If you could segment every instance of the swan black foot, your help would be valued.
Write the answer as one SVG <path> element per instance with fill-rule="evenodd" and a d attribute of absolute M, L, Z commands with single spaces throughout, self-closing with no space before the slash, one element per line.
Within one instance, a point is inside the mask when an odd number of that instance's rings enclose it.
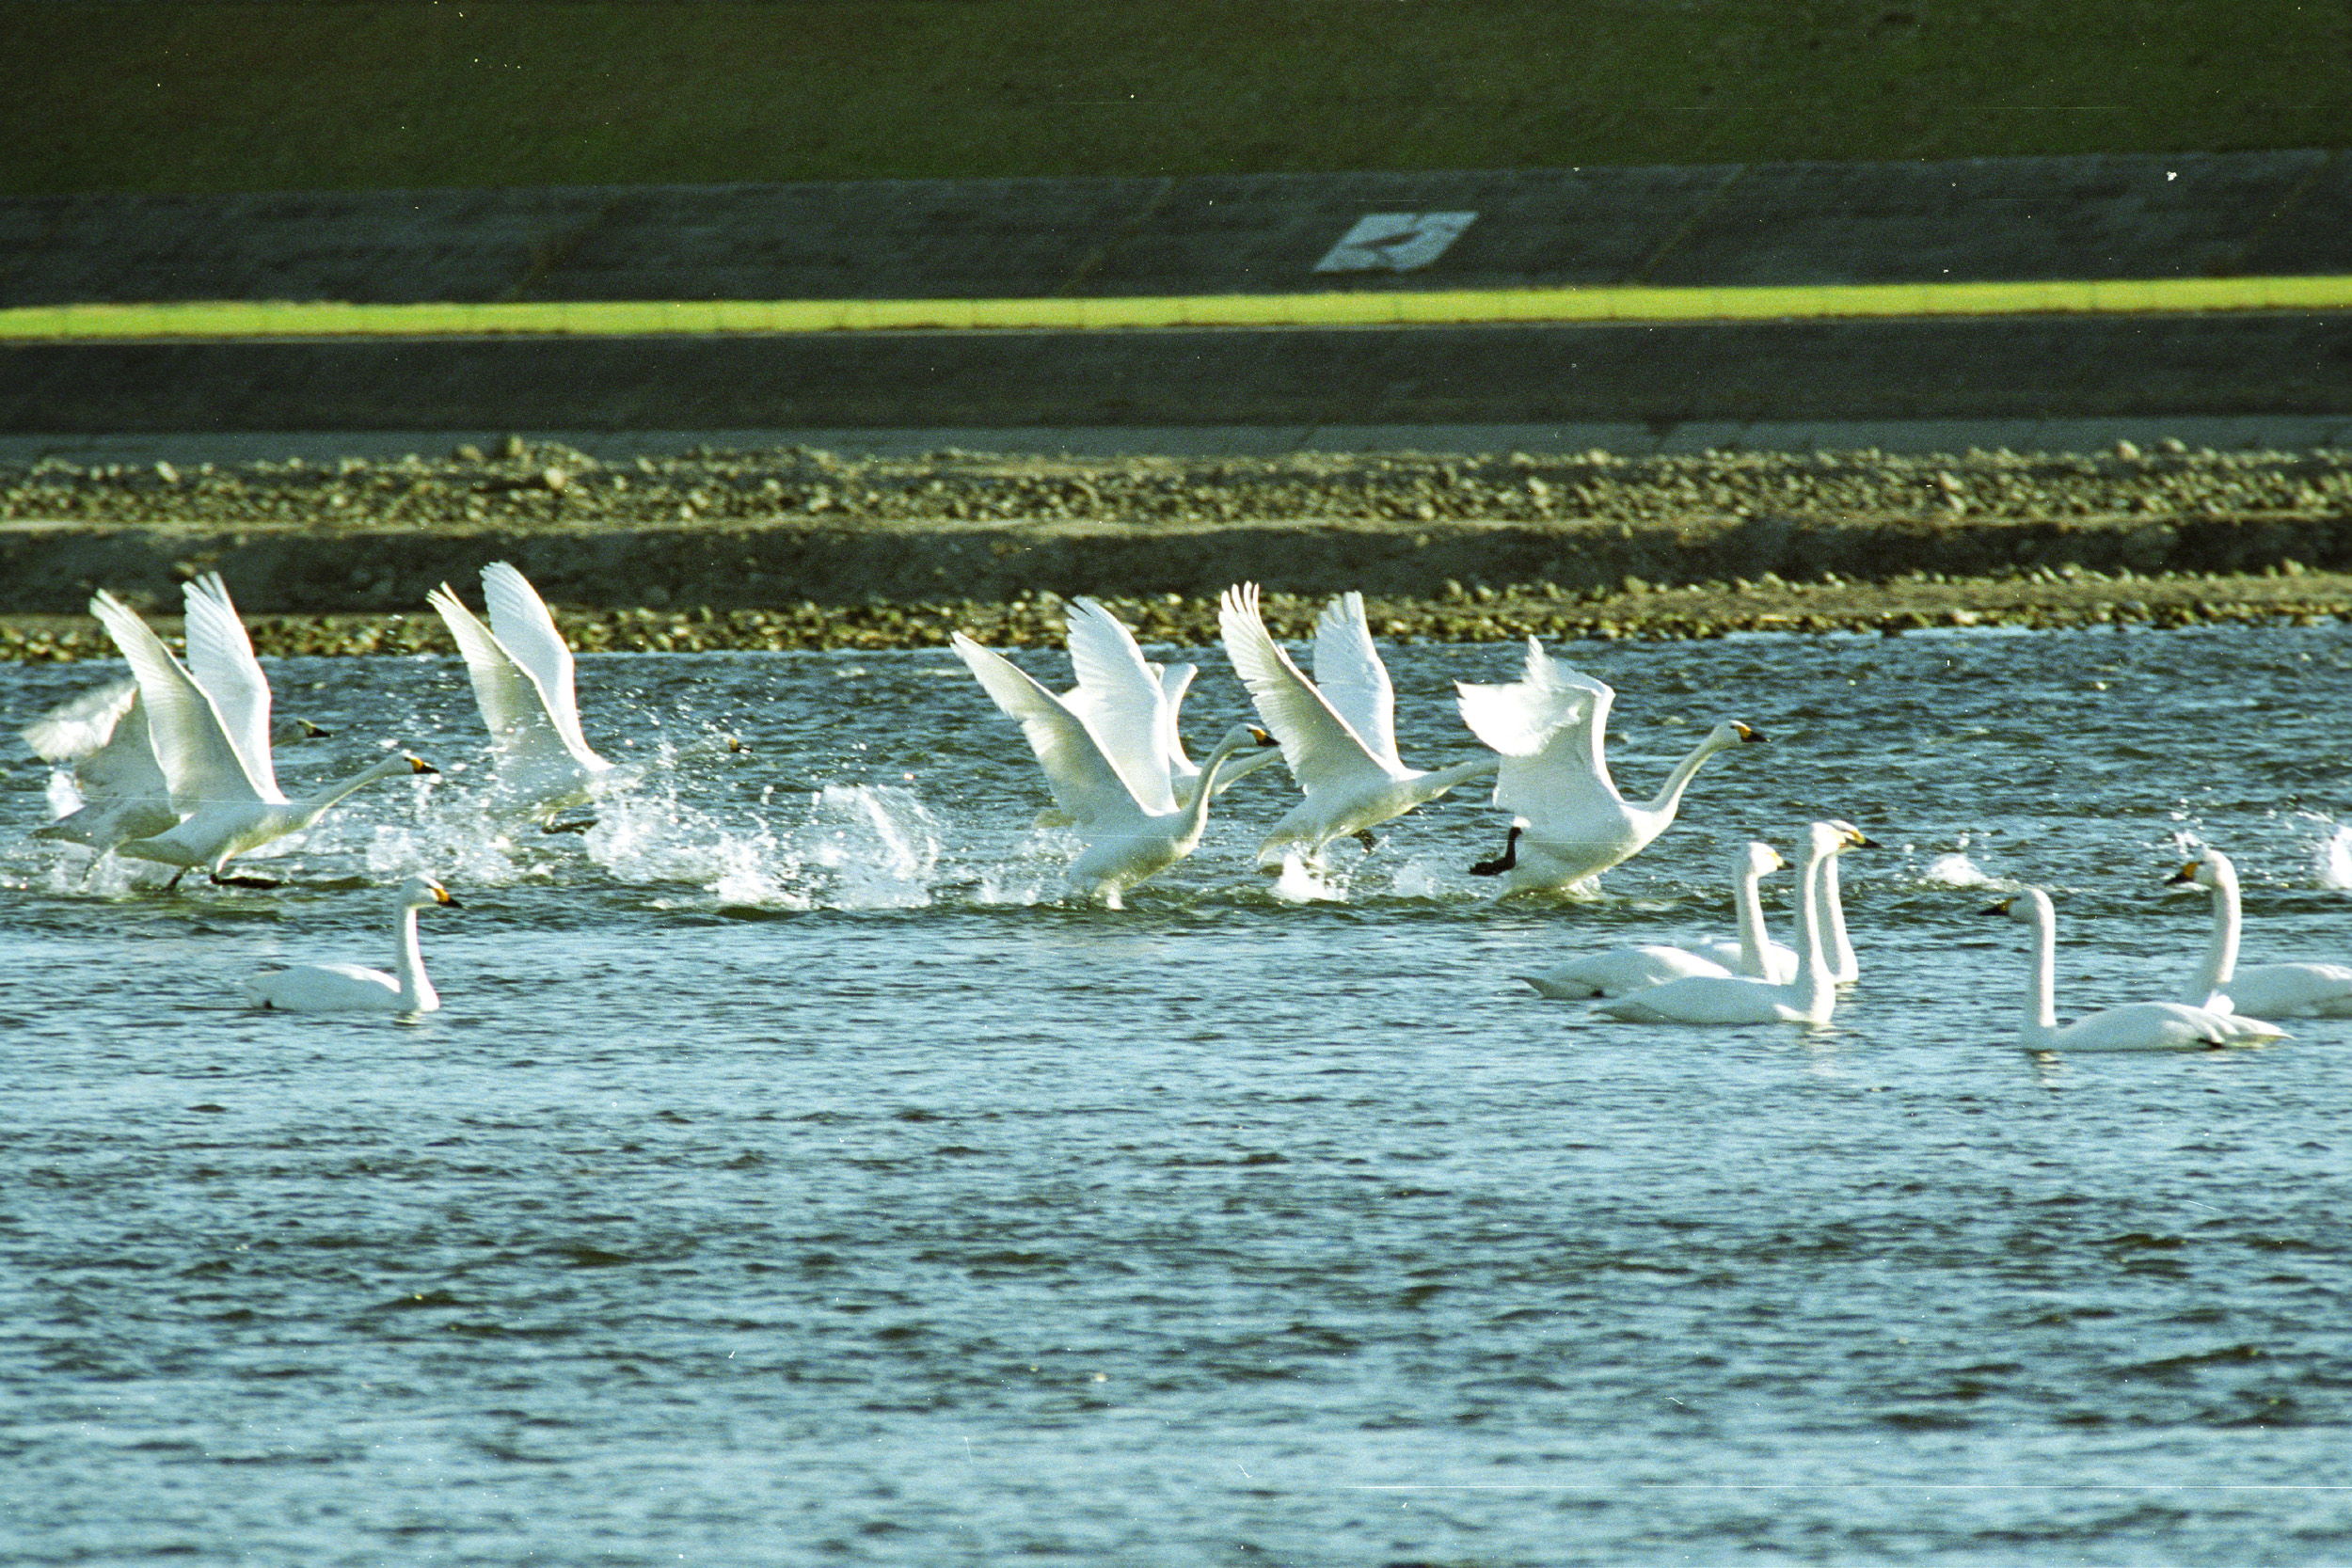
<path fill-rule="evenodd" d="M 1504 853 L 1496 858 L 1477 863 L 1470 867 L 1470 874 L 1481 876 L 1501 876 L 1515 868 L 1517 863 L 1516 853 L 1518 843 L 1523 832 L 1522 827 L 1515 826 L 1508 832 Z"/>
<path fill-rule="evenodd" d="M 214 885 L 262 889 L 278 889 L 287 885 L 281 880 L 248 875 L 226 875 L 215 872 L 210 875 L 210 879 Z"/>
<path fill-rule="evenodd" d="M 1360 844 L 1366 853 L 1374 852 L 1381 841 L 1369 828 L 1357 831 L 1352 836 Z"/>

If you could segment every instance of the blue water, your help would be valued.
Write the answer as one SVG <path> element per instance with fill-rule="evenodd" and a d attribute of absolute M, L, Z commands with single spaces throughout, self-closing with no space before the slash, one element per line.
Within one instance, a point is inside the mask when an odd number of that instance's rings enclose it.
<path fill-rule="evenodd" d="M 2293 1040 L 2258 1053 L 2035 1061 L 2014 1048 L 2028 932 L 1977 914 L 1994 889 L 2034 880 L 2058 902 L 2060 1014 L 2172 992 L 2202 947 L 2205 907 L 2161 889 L 2192 840 L 2230 850 L 2248 886 L 2248 958 L 2352 958 L 2345 693 L 2352 630 L 2319 628 L 1788 639 L 1560 649 L 1616 686 L 1618 778 L 1642 794 L 1719 718 L 1770 733 L 1702 772 L 1677 827 L 1586 903 L 1496 902 L 1465 866 L 1501 847 L 1502 821 L 1474 790 L 1401 820 L 1317 887 L 1269 888 L 1249 857 L 1291 792 L 1279 766 L 1227 795 L 1201 852 L 1107 912 L 1055 901 L 1068 839 L 1029 826 L 1045 799 L 1027 750 L 947 653 L 583 657 L 591 741 L 659 766 L 585 835 L 502 834 L 469 803 L 484 738 L 453 660 L 271 660 L 279 704 L 341 732 L 279 758 L 289 784 L 355 769 L 397 740 L 442 762 L 440 781 L 376 786 L 259 869 L 290 886 L 156 893 L 154 873 L 16 836 L 44 817 L 45 769 L 17 752 L 0 800 L 0 1028 L 18 1085 L 0 1106 L 0 1563 L 2315 1563 L 2352 1561 L 2352 1022 L 2297 1021 Z M 1730 929 L 1729 856 L 1752 835 L 1793 853 L 1814 816 L 1852 818 L 1884 847 L 1844 865 L 1863 977 L 1826 1029 L 1682 1030 L 1600 1022 L 1511 978 L 1590 945 Z M 466 908 L 425 915 L 425 957 L 446 1006 L 421 1021 L 335 1021 L 245 1011 L 234 978 L 284 959 L 389 960 L 388 886 L 417 868 L 440 874 Z M 1392 649 L 1405 755 L 1425 767 L 1470 754 L 1449 682 L 1513 678 L 1516 646 Z M 0 668 L 9 727 L 113 671 Z M 1202 747 L 1246 708 L 1220 654 L 1205 653 L 1188 720 Z M 1786 941 L 1787 877 L 1766 885 Z M 694 753 L 718 730 L 749 752 Z"/>

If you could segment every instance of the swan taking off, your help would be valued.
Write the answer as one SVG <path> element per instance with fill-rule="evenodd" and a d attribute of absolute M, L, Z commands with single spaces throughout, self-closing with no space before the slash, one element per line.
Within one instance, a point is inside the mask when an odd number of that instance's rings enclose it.
<path fill-rule="evenodd" d="M 1691 976 L 1629 992 L 1599 1005 L 1596 1014 L 1632 1022 L 1725 1025 L 1781 1022 L 1819 1025 L 1830 1022 L 1836 999 L 1836 984 L 1825 954 L 1821 926 L 1821 876 L 1824 866 L 1844 850 L 1869 844 L 1858 832 L 1826 821 L 1810 824 L 1800 889 L 1799 973 L 1792 983 L 1781 984 L 1743 975 Z"/>
<path fill-rule="evenodd" d="M 1736 721 L 1720 723 L 1672 770 L 1657 796 L 1645 804 L 1625 800 L 1612 779 L 1604 753 L 1607 720 L 1614 696 L 1613 689 L 1544 654 L 1539 639 L 1529 638 L 1524 678 L 1506 685 L 1457 684 L 1462 716 L 1475 736 L 1502 756 L 1492 800 L 1516 815 L 1502 856 L 1472 865 L 1473 874 L 1505 877 L 1504 894 L 1562 889 L 1589 879 L 1640 852 L 1674 821 L 1684 791 L 1704 763 L 1716 752 L 1766 737 Z"/>
<path fill-rule="evenodd" d="M 192 675 L 133 610 L 102 590 L 89 605 L 132 666 L 148 717 L 151 744 L 179 820 L 175 827 L 119 845 L 120 854 L 178 866 L 171 887 L 190 869 L 205 867 L 215 884 L 276 886 L 265 879 L 225 877 L 222 869 L 235 856 L 309 827 L 348 794 L 392 773 L 436 773 L 432 765 L 407 752 L 397 752 L 339 784 L 304 799 L 291 800 L 277 786 L 272 761 L 269 687 L 218 574 L 209 574 L 185 585 L 186 639 Z"/>
<path fill-rule="evenodd" d="M 1156 732 L 1116 754 L 1103 744 L 1072 705 L 999 655 L 957 631 L 950 644 L 1000 709 L 1019 721 L 1045 774 L 1058 810 L 1088 842 L 1067 873 L 1072 892 L 1119 908 L 1121 892 L 1190 855 L 1200 842 L 1223 768 L 1243 748 L 1272 747 L 1274 738 L 1252 726 L 1235 725 L 1219 740 L 1188 803 L 1179 806 L 1171 783 L 1168 753 Z"/>
<path fill-rule="evenodd" d="M 2218 1011 L 2242 1012 L 2259 1018 L 2352 1016 L 2352 967 L 2328 963 L 2292 962 L 2237 967 L 2241 927 L 2241 899 L 2233 863 L 2222 852 L 2208 849 L 2170 878 L 2167 885 L 2191 883 L 2210 891 L 2214 921 L 2212 936 L 2204 958 L 2183 996 L 2186 1002 Z"/>
<path fill-rule="evenodd" d="M 1759 891 L 1761 879 L 1787 863 L 1770 845 L 1751 841 L 1734 857 L 1733 867 L 1739 939 L 1727 956 L 1711 942 L 1695 950 L 1661 944 L 1629 945 L 1582 957 L 1539 974 L 1519 976 L 1544 997 L 1576 1000 L 1614 996 L 1686 976 L 1748 976 L 1785 985 L 1797 977 L 1798 954 L 1770 939 L 1765 930 Z"/>
<path fill-rule="evenodd" d="M 1229 588 L 1220 598 L 1219 622 L 1223 643 L 1267 728 L 1273 732 L 1304 799 L 1277 824 L 1257 851 L 1260 870 L 1279 871 L 1286 859 L 1311 857 L 1338 836 L 1354 835 L 1372 847 L 1370 829 L 1443 795 L 1458 784 L 1494 771 L 1498 762 L 1491 756 L 1427 772 L 1408 768 L 1398 757 L 1394 734 L 1392 685 L 1370 635 L 1361 594 L 1352 592 L 1331 601 L 1317 619 L 1313 680 L 1309 680 L 1265 629 L 1255 583 Z"/>
<path fill-rule="evenodd" d="M 2042 890 L 2028 886 L 2013 896 L 1980 911 L 1988 915 L 2003 915 L 2033 927 L 2034 957 L 2019 1034 L 2019 1044 L 2032 1052 L 2105 1052 L 2207 1050 L 2260 1045 L 2289 1037 L 2275 1024 L 2201 1006 L 2168 1002 L 2136 1003 L 2089 1014 L 2061 1028 L 2057 1024 L 2054 1000 L 2055 917 L 2051 901 Z"/>
<path fill-rule="evenodd" d="M 1203 771 L 1186 753 L 1180 734 L 1179 710 L 1198 670 L 1190 663 L 1166 667 L 1149 662 L 1129 628 L 1093 598 L 1073 598 L 1067 617 L 1067 643 L 1076 683 L 1062 700 L 1078 717 L 1123 777 L 1154 768 L 1153 753 L 1164 754 L 1176 807 L 1187 808 L 1201 784 Z M 1281 757 L 1279 749 L 1254 749 L 1234 758 L 1218 777 L 1219 795 L 1245 775 Z M 1073 826 L 1066 815 L 1055 807 L 1040 814 L 1036 826 L 1045 829 Z"/>
<path fill-rule="evenodd" d="M 485 566 L 481 574 L 490 624 L 487 627 L 466 608 L 447 582 L 428 594 L 428 601 L 447 625 L 467 665 L 477 704 L 493 742 L 494 801 L 545 822 L 564 809 L 590 803 L 621 771 L 586 744 L 577 706 L 573 658 L 542 598 L 519 571 L 503 562 Z"/>
<path fill-rule="evenodd" d="M 60 769 L 52 796 L 68 801 L 57 819 L 32 831 L 31 837 L 87 846 L 103 853 L 128 840 L 165 833 L 181 820 L 170 800 L 168 784 L 154 755 L 145 708 L 135 680 L 123 680 L 81 694 L 54 709 L 21 733 L 35 753 Z M 271 732 L 274 746 L 333 733 L 305 719 L 278 721 Z"/>
<path fill-rule="evenodd" d="M 434 879 L 417 875 L 406 879 L 397 891 L 394 906 L 398 955 L 396 974 L 348 963 L 304 965 L 256 974 L 242 981 L 242 990 L 250 1004 L 264 1008 L 306 1012 L 417 1013 L 437 1009 L 440 1002 L 422 967 L 416 914 L 421 908 L 463 906 Z"/>

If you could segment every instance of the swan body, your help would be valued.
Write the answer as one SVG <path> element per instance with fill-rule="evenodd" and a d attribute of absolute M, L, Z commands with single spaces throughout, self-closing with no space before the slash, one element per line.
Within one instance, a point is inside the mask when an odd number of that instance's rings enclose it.
<path fill-rule="evenodd" d="M 1200 842 L 1219 775 L 1231 757 L 1247 747 L 1272 747 L 1273 737 L 1251 726 L 1235 725 L 1221 738 L 1187 804 L 1178 805 L 1170 781 L 1167 752 L 1157 740 L 1115 750 L 1104 746 L 1073 707 L 1009 661 L 958 631 L 950 644 L 1000 709 L 1019 721 L 1042 768 L 1059 811 L 1086 840 L 1086 847 L 1071 865 L 1067 877 L 1072 893 L 1119 908 L 1122 892 L 1191 854 Z"/>
<path fill-rule="evenodd" d="M 271 754 L 268 685 L 218 574 L 210 574 L 184 586 L 189 668 L 183 665 L 132 610 L 102 590 L 89 605 L 132 666 L 147 715 L 152 753 L 167 785 L 176 825 L 118 845 L 120 854 L 181 867 L 179 875 L 202 866 L 218 883 L 230 858 L 310 826 L 346 796 L 379 779 L 398 773 L 435 773 L 432 765 L 407 752 L 397 752 L 347 780 L 304 799 L 290 799 L 277 786 Z"/>
<path fill-rule="evenodd" d="M 2213 933 L 2204 958 L 2183 996 L 2185 1001 L 2217 1010 L 2243 1012 L 2258 1018 L 2352 1016 L 2352 967 L 2329 963 L 2290 962 L 2240 967 L 2236 964 L 2242 920 L 2240 891 L 2233 862 L 2219 851 L 2207 850 L 2169 879 L 2171 884 L 2191 883 L 2210 891 L 2214 920 Z"/>
<path fill-rule="evenodd" d="M 2275 1024 L 2212 1008 L 2169 1002 L 2141 1002 L 2090 1013 L 2062 1027 L 2057 1024 L 2054 997 L 2055 916 L 2051 901 L 2042 889 L 2031 887 L 1980 912 L 2006 916 L 2033 927 L 2035 950 L 2019 1034 L 2019 1045 L 2031 1052 L 2137 1052 L 2209 1050 L 2260 1045 L 2289 1037 Z"/>
<path fill-rule="evenodd" d="M 252 974 L 241 983 L 248 1003 L 263 1008 L 306 1012 L 417 1013 L 437 1009 L 440 1002 L 424 971 L 419 941 L 417 912 L 435 906 L 462 907 L 438 882 L 421 876 L 409 878 L 397 892 L 394 907 L 398 951 L 396 974 L 343 963 L 303 965 Z"/>
<path fill-rule="evenodd" d="M 1538 974 L 1520 976 L 1540 994 L 1559 1000 L 1613 996 L 1687 976 L 1726 976 L 1741 974 L 1787 985 L 1797 976 L 1797 954 L 1768 938 L 1764 931 L 1759 890 L 1760 879 L 1787 863 L 1771 846 L 1752 841 L 1734 858 L 1734 881 L 1740 937 L 1726 954 L 1720 943 L 1694 944 L 1692 948 L 1647 944 L 1622 947 L 1580 958 Z"/>
<path fill-rule="evenodd" d="M 1474 735 L 1501 756 L 1492 800 L 1516 815 L 1503 855 L 1470 867 L 1475 874 L 1504 877 L 1504 894 L 1560 890 L 1587 880 L 1640 852 L 1675 820 L 1683 793 L 1701 768 L 1715 753 L 1766 737 L 1737 721 L 1718 724 L 1671 772 L 1657 795 L 1645 803 L 1626 800 L 1612 778 L 1605 756 L 1606 724 L 1614 695 L 1612 688 L 1544 654 L 1539 639 L 1529 638 L 1523 679 L 1505 685 L 1458 684 L 1460 712 Z"/>
<path fill-rule="evenodd" d="M 1800 973 L 1792 983 L 1781 984 L 1747 975 L 1696 976 L 1677 979 L 1605 1001 L 1595 1012 L 1622 1022 L 1708 1025 L 1736 1025 L 1780 1022 L 1817 1025 L 1830 1022 L 1837 993 L 1824 953 L 1820 917 L 1820 871 L 1833 857 L 1867 840 L 1825 821 L 1810 824 L 1800 892 Z"/>
<path fill-rule="evenodd" d="M 1155 751 L 1165 756 L 1174 800 L 1179 809 L 1188 807 L 1203 782 L 1203 769 L 1187 755 L 1180 733 L 1179 711 L 1198 670 L 1193 664 L 1163 666 L 1147 661 L 1131 630 L 1094 598 L 1080 596 L 1070 601 L 1067 643 L 1077 683 L 1062 697 L 1122 774 L 1158 767 L 1150 759 Z M 1244 776 L 1281 758 L 1279 749 L 1258 749 L 1241 753 L 1218 776 L 1216 790 L 1219 795 Z M 1039 828 L 1073 826 L 1060 808 L 1050 808 L 1038 816 Z"/>
<path fill-rule="evenodd" d="M 61 770 L 52 797 L 63 790 L 73 806 L 28 836 L 80 845 L 103 852 L 128 840 L 166 832 L 181 820 L 171 804 L 168 783 L 155 758 L 145 708 L 135 679 L 113 683 L 68 700 L 21 733 L 34 752 Z M 294 718 L 279 721 L 270 732 L 274 746 L 332 733 L 307 720 Z"/>
<path fill-rule="evenodd" d="M 575 662 L 540 594 L 518 570 L 503 561 L 486 565 L 481 574 L 489 624 L 485 626 L 444 582 L 427 599 L 447 625 L 464 658 L 481 714 L 492 738 L 496 801 L 543 821 L 570 807 L 587 804 L 619 777 L 620 769 L 587 745 L 580 720 L 575 689 Z"/>
<path fill-rule="evenodd" d="M 1351 592 L 1330 601 L 1316 623 L 1313 680 L 1308 678 L 1265 629 L 1257 584 L 1229 587 L 1220 599 L 1219 625 L 1224 646 L 1304 796 L 1263 841 L 1257 855 L 1261 870 L 1279 870 L 1287 859 L 1311 857 L 1336 837 L 1358 835 L 1370 847 L 1369 830 L 1496 769 L 1492 756 L 1429 771 L 1408 768 L 1398 756 L 1394 732 L 1392 685 L 1371 637 L 1360 594 Z"/>

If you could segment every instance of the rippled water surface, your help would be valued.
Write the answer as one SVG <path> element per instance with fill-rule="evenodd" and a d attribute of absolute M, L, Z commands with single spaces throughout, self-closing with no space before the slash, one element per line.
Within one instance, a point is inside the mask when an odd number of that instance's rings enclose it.
<path fill-rule="evenodd" d="M 2345 698 L 2352 632 L 2318 629 L 1785 640 L 1561 649 L 1616 686 L 1619 781 L 1644 794 L 1716 719 L 1742 718 L 1772 737 L 1711 763 L 1674 830 L 1587 902 L 1497 902 L 1465 866 L 1501 847 L 1502 821 L 1474 790 L 1400 821 L 1316 886 L 1268 886 L 1249 856 L 1291 793 L 1279 767 L 1235 786 L 1198 856 L 1107 912 L 1055 901 L 1068 839 L 1029 826 L 1045 798 L 1027 749 L 948 654 L 583 657 L 590 739 L 659 767 L 583 835 L 505 832 L 469 804 L 484 737 L 453 660 L 269 660 L 279 705 L 341 732 L 279 758 L 289 784 L 351 771 L 399 740 L 442 762 L 440 782 L 377 785 L 258 869 L 290 886 L 157 893 L 155 874 L 21 837 L 45 816 L 45 771 L 18 750 L 5 775 L 0 1023 L 18 1084 L 0 1107 L 0 1562 L 784 1563 L 2345 1562 L 2352 1549 L 2352 1022 L 2310 1022 L 2261 1053 L 2032 1061 L 2013 1045 L 2028 932 L 1979 915 L 1990 885 L 2042 882 L 2058 902 L 2060 1012 L 2171 993 L 2203 944 L 2203 903 L 2162 894 L 2190 836 L 2232 851 L 2248 886 L 2248 958 L 2352 958 Z M 1795 849 L 1814 816 L 1851 817 L 1884 846 L 1844 867 L 1864 975 L 1827 1029 L 1683 1030 L 1603 1023 L 1512 978 L 1588 945 L 1730 929 L 1726 863 L 1749 836 Z M 440 874 L 466 907 L 425 916 L 425 954 L 446 1006 L 421 1021 L 335 1021 L 245 1011 L 235 977 L 273 960 L 390 958 L 388 886 L 417 868 Z M 1405 752 L 1424 766 L 1470 754 L 1449 682 L 1513 678 L 1516 647 L 1393 649 Z M 9 728 L 114 671 L 0 669 Z M 1220 653 L 1204 653 L 1188 719 L 1200 749 L 1247 709 Z"/>

